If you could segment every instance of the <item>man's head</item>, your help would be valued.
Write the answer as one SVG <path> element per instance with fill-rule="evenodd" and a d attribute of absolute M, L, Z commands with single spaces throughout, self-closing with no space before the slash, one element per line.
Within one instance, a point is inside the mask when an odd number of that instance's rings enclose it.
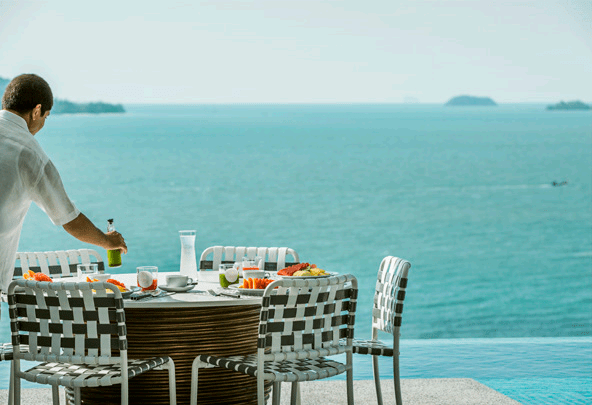
<path fill-rule="evenodd" d="M 14 78 L 8 85 L 2 98 L 2 108 L 15 113 L 22 117 L 27 123 L 29 130 L 33 135 L 39 131 L 43 126 L 46 118 L 53 105 L 53 95 L 49 84 L 42 78 L 34 74 L 23 74 Z"/>

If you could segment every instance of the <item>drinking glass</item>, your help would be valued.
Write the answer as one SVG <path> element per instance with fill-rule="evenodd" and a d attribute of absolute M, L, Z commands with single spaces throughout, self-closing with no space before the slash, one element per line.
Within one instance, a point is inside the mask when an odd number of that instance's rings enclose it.
<path fill-rule="evenodd" d="M 259 263 L 257 258 L 253 259 L 244 258 L 242 262 L 242 269 L 243 271 L 254 270 L 259 270 Z"/>
<path fill-rule="evenodd" d="M 91 280 L 94 279 L 94 274 L 98 274 L 98 264 L 94 263 L 87 263 L 85 264 L 78 264 L 77 267 L 77 274 L 78 278 L 83 278 L 85 282 L 86 281 L 86 277 L 90 278 Z"/>
<path fill-rule="evenodd" d="M 230 285 L 239 283 L 239 276 L 238 271 L 233 264 L 219 264 L 219 280 L 220 284 L 223 288 L 227 288 Z M 232 269 L 232 271 L 228 271 Z"/>
<path fill-rule="evenodd" d="M 154 266 L 141 266 L 137 268 L 137 283 L 138 287 L 141 287 L 143 291 L 151 290 L 155 290 L 158 285 L 158 267 Z"/>

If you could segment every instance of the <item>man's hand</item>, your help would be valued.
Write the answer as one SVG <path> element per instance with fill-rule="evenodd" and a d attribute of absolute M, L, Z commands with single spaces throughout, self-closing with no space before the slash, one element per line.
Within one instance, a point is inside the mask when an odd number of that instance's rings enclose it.
<path fill-rule="evenodd" d="M 124 239 L 122 235 L 116 231 L 110 231 L 112 232 L 108 232 L 104 235 L 107 237 L 108 242 L 111 247 L 105 249 L 110 250 L 114 250 L 119 249 L 122 253 L 127 253 L 127 246 Z"/>
<path fill-rule="evenodd" d="M 127 253 L 127 246 L 124 239 L 121 234 L 115 231 L 105 233 L 98 229 L 82 212 L 78 217 L 63 226 L 65 230 L 80 241 L 102 247 L 108 250 L 114 250 L 118 249 L 124 253 Z"/>

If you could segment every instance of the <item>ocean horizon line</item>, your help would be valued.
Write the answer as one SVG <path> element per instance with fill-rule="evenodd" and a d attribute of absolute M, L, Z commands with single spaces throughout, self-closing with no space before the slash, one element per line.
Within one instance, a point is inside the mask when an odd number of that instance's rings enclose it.
<path fill-rule="evenodd" d="M 415 106 L 419 105 L 426 106 L 439 106 L 468 108 L 475 107 L 497 107 L 495 106 L 446 106 L 444 102 L 415 102 L 411 103 L 407 102 L 185 102 L 117 102 L 126 106 L 155 106 L 159 105 L 174 106 L 190 106 L 247 105 L 280 105 L 284 106 L 293 105 L 367 105 L 387 105 L 410 106 Z M 526 101 L 522 102 L 496 102 L 497 106 L 502 105 L 519 105 L 546 106 L 557 102 L 531 102 Z M 582 102 L 592 104 L 592 102 L 584 101 Z"/>

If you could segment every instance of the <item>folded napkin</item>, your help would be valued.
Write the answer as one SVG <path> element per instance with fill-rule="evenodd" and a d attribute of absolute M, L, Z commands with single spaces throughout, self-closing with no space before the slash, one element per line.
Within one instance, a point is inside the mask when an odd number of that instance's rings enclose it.
<path fill-rule="evenodd" d="M 161 296 L 167 295 L 167 293 L 161 290 L 154 290 L 152 291 L 143 291 L 145 292 L 140 291 L 132 293 L 129 297 L 131 299 L 136 301 L 139 300 L 147 298 L 153 298 Z"/>

